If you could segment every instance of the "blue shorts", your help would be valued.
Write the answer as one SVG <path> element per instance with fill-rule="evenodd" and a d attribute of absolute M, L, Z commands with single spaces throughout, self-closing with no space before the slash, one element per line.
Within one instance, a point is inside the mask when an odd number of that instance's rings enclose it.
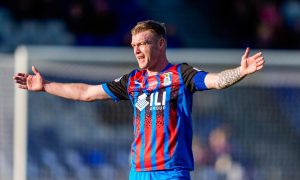
<path fill-rule="evenodd" d="M 188 170 L 182 170 L 178 169 L 170 170 L 149 171 L 136 172 L 133 168 L 131 168 L 129 176 L 129 180 L 191 180 L 190 173 L 190 171 Z"/>

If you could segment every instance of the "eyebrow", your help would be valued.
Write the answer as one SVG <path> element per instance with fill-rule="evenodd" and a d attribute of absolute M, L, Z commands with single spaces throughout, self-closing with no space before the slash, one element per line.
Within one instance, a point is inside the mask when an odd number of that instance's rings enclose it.
<path fill-rule="evenodd" d="M 150 44 L 154 41 L 148 40 L 144 40 L 146 41 L 141 41 L 137 43 L 133 44 L 135 43 L 131 43 L 131 45 L 132 47 L 137 45 L 141 45 L 145 44 L 143 45 Z"/>

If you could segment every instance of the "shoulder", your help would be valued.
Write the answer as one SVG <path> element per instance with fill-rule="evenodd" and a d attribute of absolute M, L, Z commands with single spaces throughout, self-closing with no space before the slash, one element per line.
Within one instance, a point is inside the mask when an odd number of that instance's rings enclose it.
<path fill-rule="evenodd" d="M 181 63 L 177 65 L 178 68 L 181 73 L 185 73 L 190 71 L 194 71 L 195 70 L 194 67 L 185 62 L 183 63 Z"/>
<path fill-rule="evenodd" d="M 176 70 L 180 72 L 182 72 L 182 70 L 184 70 L 191 67 L 191 66 L 188 65 L 188 63 L 183 62 L 185 63 L 173 64 L 172 63 L 170 67 L 169 65 L 169 68 L 165 71 L 171 71 L 169 70 L 173 71 L 171 70 Z"/>
<path fill-rule="evenodd" d="M 114 80 L 115 82 L 116 80 L 116 82 L 121 80 L 122 79 L 130 79 L 128 78 L 133 77 L 137 75 L 141 74 L 141 71 L 137 69 L 136 69 L 132 70 L 132 71 L 128 73 L 123 75 L 120 77 Z"/>
<path fill-rule="evenodd" d="M 192 71 L 193 72 L 199 72 L 203 71 L 204 73 L 204 70 L 197 68 L 194 66 L 188 65 L 190 64 L 183 62 L 185 63 L 178 64 L 180 69 L 181 73 L 184 73 L 188 71 L 188 72 Z"/>
<path fill-rule="evenodd" d="M 141 77 L 145 75 L 146 74 L 146 70 L 143 70 L 135 69 L 130 72 L 131 73 L 126 74 L 128 78 L 131 78 L 136 79 Z"/>

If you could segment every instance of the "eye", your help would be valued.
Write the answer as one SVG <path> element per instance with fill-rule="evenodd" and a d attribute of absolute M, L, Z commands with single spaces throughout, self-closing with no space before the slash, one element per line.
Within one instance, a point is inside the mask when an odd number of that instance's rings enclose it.
<path fill-rule="evenodd" d="M 149 41 L 143 41 L 145 42 L 140 42 L 136 44 L 131 44 L 132 48 L 137 47 L 144 46 L 152 43 Z"/>

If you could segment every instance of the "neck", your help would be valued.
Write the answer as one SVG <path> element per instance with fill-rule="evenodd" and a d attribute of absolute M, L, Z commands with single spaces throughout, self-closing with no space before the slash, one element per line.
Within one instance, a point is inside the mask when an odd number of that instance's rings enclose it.
<path fill-rule="evenodd" d="M 151 76 L 156 75 L 162 71 L 169 63 L 167 59 L 165 57 L 165 59 L 156 64 L 156 66 L 150 69 L 147 69 L 148 76 Z"/>

